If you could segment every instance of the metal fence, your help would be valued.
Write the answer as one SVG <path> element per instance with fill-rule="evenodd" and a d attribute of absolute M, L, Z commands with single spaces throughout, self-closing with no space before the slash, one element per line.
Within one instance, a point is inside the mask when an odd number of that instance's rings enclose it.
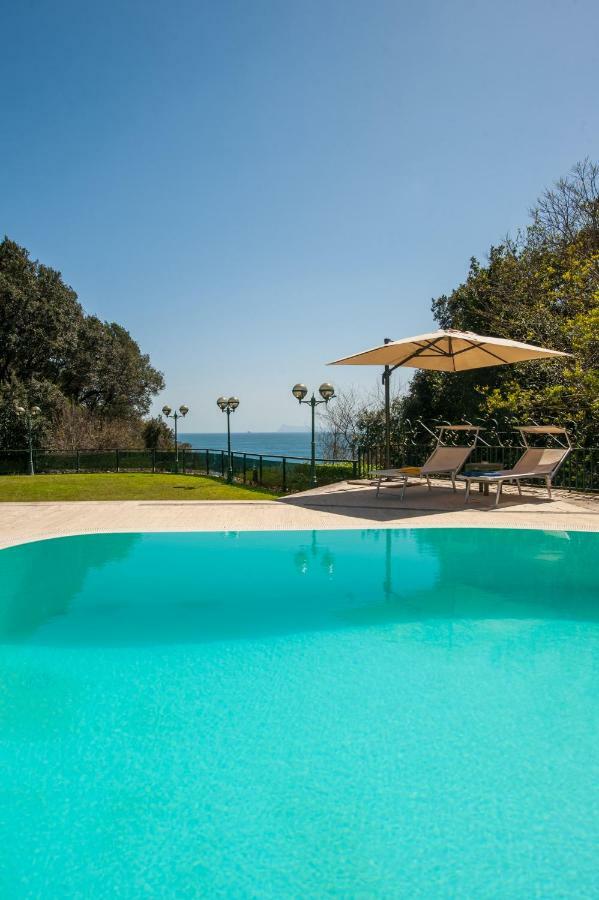
<path fill-rule="evenodd" d="M 54 473 L 140 472 L 175 473 L 227 477 L 227 450 L 203 449 L 180 449 L 178 466 L 174 450 L 88 450 L 60 451 L 34 448 L 33 458 L 35 474 Z M 281 493 L 305 490 L 311 486 L 310 459 L 302 457 L 233 452 L 232 457 L 233 475 L 236 483 L 259 486 Z M 599 448 L 574 448 L 553 482 L 559 487 L 586 492 L 599 492 Z M 316 473 L 319 486 L 351 478 L 364 477 L 376 469 L 384 466 L 384 448 L 358 449 L 355 460 L 337 460 L 317 459 Z M 522 451 L 520 447 L 478 445 L 470 456 L 473 463 L 490 462 L 501 468 L 511 468 Z M 0 450 L 0 474 L 27 474 L 29 470 L 29 454 L 27 450 Z M 421 465 L 431 452 L 431 444 L 410 445 L 391 461 L 393 465 Z"/>
<path fill-rule="evenodd" d="M 44 449 L 33 449 L 33 462 L 35 474 L 68 473 L 131 472 L 174 473 L 226 477 L 228 462 L 227 450 L 201 449 L 179 449 L 177 464 L 175 450 L 86 450 L 61 451 Z M 304 457 L 297 457 L 233 452 L 232 457 L 233 476 L 237 483 L 260 486 L 281 493 L 305 490 L 311 486 L 310 460 Z M 319 486 L 357 476 L 357 461 L 317 459 L 316 474 Z M 0 474 L 27 474 L 29 470 L 29 450 L 0 450 Z"/>
<path fill-rule="evenodd" d="M 563 489 L 587 492 L 599 492 L 599 448 L 574 448 L 559 471 L 554 481 L 554 485 Z M 491 462 L 501 469 L 508 469 L 512 467 L 523 451 L 523 447 L 492 445 L 493 446 L 477 445 L 470 458 L 471 463 Z M 360 477 L 364 477 L 377 468 L 384 468 L 384 448 L 357 450 L 357 472 Z M 432 444 L 407 446 L 398 457 L 392 459 L 392 464 L 399 466 L 421 465 L 431 452 Z"/>

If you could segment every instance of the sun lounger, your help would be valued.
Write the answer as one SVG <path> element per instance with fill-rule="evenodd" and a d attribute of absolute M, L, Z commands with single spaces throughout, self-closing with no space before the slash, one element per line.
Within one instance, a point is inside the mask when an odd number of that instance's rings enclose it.
<path fill-rule="evenodd" d="M 404 499 L 405 491 L 410 477 L 425 477 L 430 491 L 431 487 L 430 475 L 446 474 L 450 476 L 453 490 L 456 490 L 455 483 L 456 475 L 465 464 L 477 443 L 480 428 L 476 426 L 464 425 L 449 425 L 440 427 L 436 446 L 433 452 L 421 467 L 405 467 L 378 471 L 373 474 L 373 478 L 377 479 L 377 486 L 376 497 L 378 497 L 382 485 L 400 482 L 402 486 L 401 500 Z M 448 446 L 443 443 L 444 436 L 447 431 L 452 432 L 465 431 L 474 432 L 474 442 L 467 446 Z"/>
<path fill-rule="evenodd" d="M 521 480 L 544 480 L 551 500 L 552 480 L 572 449 L 570 439 L 566 429 L 555 426 L 531 426 L 519 428 L 524 447 L 524 451 L 512 469 L 492 472 L 477 472 L 474 464 L 471 470 L 457 476 L 458 480 L 466 482 L 465 502 L 469 502 L 470 490 L 472 482 L 483 484 L 497 483 L 495 506 L 499 503 L 504 482 L 516 483 L 520 497 L 522 495 Z M 543 434 L 553 436 L 559 447 L 530 447 L 527 440 L 527 435 L 538 435 Z M 557 435 L 565 437 L 567 444 L 562 444 Z"/>

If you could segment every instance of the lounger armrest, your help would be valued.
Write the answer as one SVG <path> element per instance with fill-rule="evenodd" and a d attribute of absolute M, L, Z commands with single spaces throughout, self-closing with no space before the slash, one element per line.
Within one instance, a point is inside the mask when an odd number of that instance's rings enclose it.
<path fill-rule="evenodd" d="M 482 472 L 473 474 L 461 473 L 456 476 L 458 480 L 471 481 L 478 481 L 487 480 L 492 481 L 504 478 L 516 477 L 511 470 L 500 470 L 493 473 L 486 473 Z"/>
<path fill-rule="evenodd" d="M 485 480 L 492 481 L 530 478 L 538 478 L 542 479 L 553 476 L 554 472 L 550 471 L 541 472 L 537 471 L 521 472 L 516 473 L 510 470 L 506 470 L 495 473 L 470 475 L 463 475 L 461 474 L 456 477 L 460 480 L 481 481 Z"/>
<path fill-rule="evenodd" d="M 385 477 L 405 477 L 410 475 L 416 477 L 417 477 L 421 470 L 414 467 L 404 467 L 401 468 L 372 471 L 368 477 L 374 478 Z"/>
<path fill-rule="evenodd" d="M 548 477 L 552 478 L 555 474 L 554 470 L 549 471 L 536 471 L 512 473 L 501 477 L 508 477 L 516 479 L 527 478 L 539 478 L 543 479 Z"/>

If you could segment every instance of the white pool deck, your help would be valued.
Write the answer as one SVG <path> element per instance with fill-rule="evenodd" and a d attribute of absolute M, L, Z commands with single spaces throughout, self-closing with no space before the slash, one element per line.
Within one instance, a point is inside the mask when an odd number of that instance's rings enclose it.
<path fill-rule="evenodd" d="M 123 501 L 0 503 L 0 549 L 25 542 L 62 536 L 106 532 L 295 530 L 384 528 L 493 527 L 556 530 L 599 531 L 599 497 L 555 490 L 553 500 L 549 501 L 544 490 L 525 488 L 522 499 L 511 486 L 505 490 L 504 499 L 497 509 L 493 508 L 494 496 L 485 497 L 477 492 L 473 492 L 471 504 L 465 506 L 462 486 L 455 494 L 444 484 L 436 484 L 430 493 L 425 486 L 410 486 L 402 503 L 397 487 L 385 487 L 377 500 L 374 488 L 367 482 L 343 482 L 338 484 L 285 497 L 277 501 Z"/>

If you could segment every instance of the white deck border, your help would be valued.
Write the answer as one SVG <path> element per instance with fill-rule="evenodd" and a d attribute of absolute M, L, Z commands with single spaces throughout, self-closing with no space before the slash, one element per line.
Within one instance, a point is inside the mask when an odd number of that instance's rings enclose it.
<path fill-rule="evenodd" d="M 275 501 L 102 501 L 0 503 L 0 549 L 35 541 L 86 534 L 109 533 L 216 531 L 303 530 L 410 528 L 505 528 L 599 532 L 599 499 L 562 493 L 552 502 L 544 500 L 541 492 L 530 492 L 521 501 L 507 493 L 505 502 L 496 509 L 491 508 L 494 498 L 474 495 L 474 503 L 465 508 L 460 494 L 455 495 L 444 486 L 438 486 L 430 492 L 420 487 L 410 488 L 404 502 L 400 502 L 396 491 L 387 488 L 376 501 L 373 488 L 365 483 L 345 482 Z"/>

